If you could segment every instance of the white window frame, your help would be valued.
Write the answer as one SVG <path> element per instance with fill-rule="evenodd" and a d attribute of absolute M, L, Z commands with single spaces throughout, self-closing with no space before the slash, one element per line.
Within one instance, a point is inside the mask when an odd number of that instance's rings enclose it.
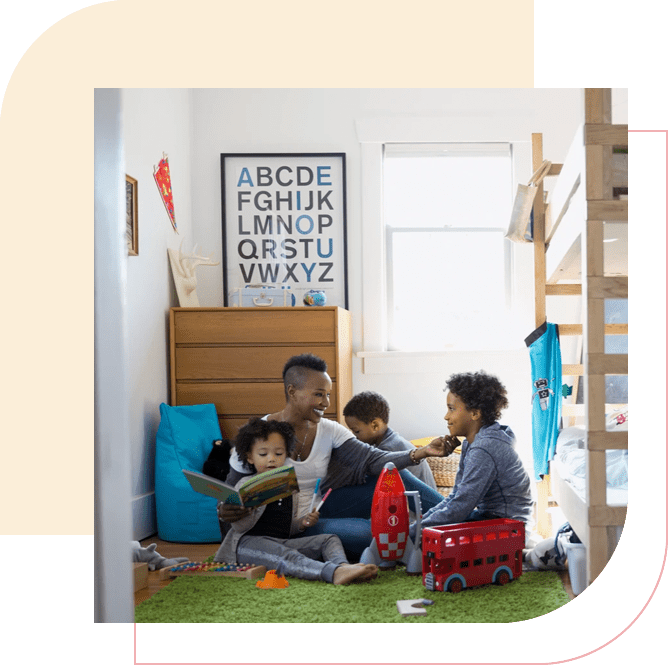
<path fill-rule="evenodd" d="M 508 116 L 490 114 L 486 116 L 439 118 L 373 118 L 357 120 L 356 127 L 361 156 L 362 218 L 362 284 L 362 349 L 356 355 L 364 359 L 394 360 L 409 356 L 413 362 L 424 357 L 426 368 L 430 358 L 449 352 L 404 352 L 387 350 L 387 274 L 386 239 L 382 210 L 383 194 L 383 147 L 385 143 L 450 143 L 503 142 L 511 144 L 512 174 L 513 191 L 519 182 L 526 182 L 531 173 L 531 137 L 525 126 L 527 119 L 520 114 Z M 513 279 L 513 304 L 521 310 L 533 311 L 533 283 L 527 293 L 522 287 L 519 280 Z M 525 247 L 511 249 L 513 272 L 526 268 L 527 260 L 532 260 L 534 246 L 530 244 Z"/>
<path fill-rule="evenodd" d="M 398 144 L 383 142 L 383 163 L 394 154 L 394 158 L 398 158 L 405 150 L 405 156 L 411 156 L 435 154 L 443 154 L 442 150 L 446 147 L 451 156 L 457 154 L 473 157 L 477 156 L 481 157 L 498 155 L 510 159 L 510 171 L 507 186 L 512 188 L 512 148 L 509 143 L 493 142 L 459 143 L 415 144 L 406 143 Z M 391 347 L 394 330 L 393 310 L 394 306 L 392 282 L 394 282 L 392 248 L 394 235 L 402 232 L 438 234 L 459 233 L 496 233 L 501 237 L 507 228 L 499 226 L 475 227 L 462 226 L 434 227 L 390 227 L 384 221 L 386 248 L 385 276 L 387 287 L 386 307 L 387 317 L 387 329 L 385 333 L 386 346 Z M 512 255 L 512 243 L 508 240 L 503 240 L 504 263 L 503 274 L 505 309 L 509 310 L 512 304 L 513 282 Z M 485 183 L 479 183 L 482 189 Z M 384 174 L 380 174 L 385 182 Z"/>

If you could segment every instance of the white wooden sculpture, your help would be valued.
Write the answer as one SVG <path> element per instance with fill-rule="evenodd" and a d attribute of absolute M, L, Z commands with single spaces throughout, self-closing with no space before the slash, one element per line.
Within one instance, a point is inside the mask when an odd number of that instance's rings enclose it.
<path fill-rule="evenodd" d="M 202 256 L 197 254 L 197 245 L 194 246 L 192 254 L 184 255 L 182 251 L 183 240 L 178 250 L 168 249 L 171 266 L 180 306 L 183 307 L 198 307 L 199 303 L 196 291 L 197 282 L 195 271 L 197 267 L 201 265 L 208 266 L 217 266 L 221 262 L 214 262 L 211 257 Z"/>

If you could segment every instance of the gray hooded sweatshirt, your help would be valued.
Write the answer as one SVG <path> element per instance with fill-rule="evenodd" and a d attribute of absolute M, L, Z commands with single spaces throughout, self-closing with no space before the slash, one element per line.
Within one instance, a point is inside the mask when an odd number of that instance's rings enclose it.
<path fill-rule="evenodd" d="M 526 523 L 530 519 L 532 506 L 530 478 L 514 448 L 515 436 L 509 427 L 495 423 L 480 429 L 472 444 L 464 440 L 458 469 L 453 490 L 443 501 L 426 512 L 422 520 L 423 527 L 465 522 L 474 509 L 490 513 L 494 516 L 520 520 Z"/>

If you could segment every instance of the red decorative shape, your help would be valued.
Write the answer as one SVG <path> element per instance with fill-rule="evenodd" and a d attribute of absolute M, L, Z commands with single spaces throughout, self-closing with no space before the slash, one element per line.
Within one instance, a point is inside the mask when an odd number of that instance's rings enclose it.
<path fill-rule="evenodd" d="M 154 178 L 158 187 L 159 192 L 171 221 L 174 230 L 178 232 L 175 217 L 172 191 L 171 180 L 169 165 L 166 154 L 160 161 L 154 172 Z"/>

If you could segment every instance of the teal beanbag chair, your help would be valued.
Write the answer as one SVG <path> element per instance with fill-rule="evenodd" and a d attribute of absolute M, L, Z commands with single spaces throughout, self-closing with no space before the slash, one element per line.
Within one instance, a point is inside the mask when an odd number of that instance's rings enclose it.
<path fill-rule="evenodd" d="M 183 473 L 183 469 L 200 472 L 212 448 L 213 441 L 222 438 L 215 406 L 211 404 L 172 407 L 163 403 L 160 407 L 161 420 L 156 437 L 155 476 L 155 490 L 158 536 L 165 541 L 198 543 L 221 542 L 221 534 L 217 514 L 217 500 L 194 491 Z"/>

